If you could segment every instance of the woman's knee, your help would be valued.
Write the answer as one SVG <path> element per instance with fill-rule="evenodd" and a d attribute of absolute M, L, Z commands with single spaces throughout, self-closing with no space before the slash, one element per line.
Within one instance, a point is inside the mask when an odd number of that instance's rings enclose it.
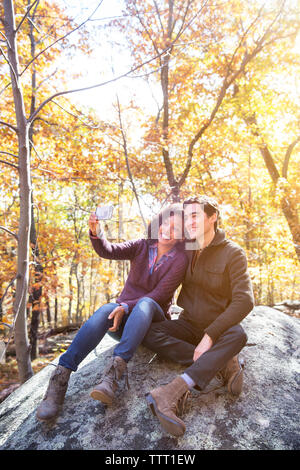
<path fill-rule="evenodd" d="M 139 315 L 141 311 L 145 316 L 152 316 L 156 309 L 161 307 L 152 299 L 149 297 L 142 297 L 137 303 L 135 306 L 139 311 Z"/>
<path fill-rule="evenodd" d="M 85 324 L 93 328 L 97 328 L 97 326 L 99 326 L 104 322 L 108 321 L 108 317 L 113 310 L 119 305 L 117 304 L 105 304 L 95 311 L 91 317 L 89 318 Z"/>
<path fill-rule="evenodd" d="M 158 305 L 156 301 L 149 297 L 145 296 L 141 298 L 140 298 L 137 303 L 136 305 L 140 306 L 138 307 L 144 306 L 148 306 L 146 307 L 152 306 L 156 306 Z"/>

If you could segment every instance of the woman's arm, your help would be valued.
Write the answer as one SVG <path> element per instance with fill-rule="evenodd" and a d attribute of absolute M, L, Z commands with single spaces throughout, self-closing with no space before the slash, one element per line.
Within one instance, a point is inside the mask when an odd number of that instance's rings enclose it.
<path fill-rule="evenodd" d="M 106 239 L 105 239 L 103 230 L 99 230 L 100 226 L 98 219 L 96 217 L 95 213 L 92 213 L 89 218 L 90 238 L 94 249 L 99 256 L 106 259 L 123 260 L 130 260 L 134 258 L 136 254 L 137 249 L 140 244 L 140 240 L 134 240 L 126 242 L 120 243 L 111 243 Z"/>

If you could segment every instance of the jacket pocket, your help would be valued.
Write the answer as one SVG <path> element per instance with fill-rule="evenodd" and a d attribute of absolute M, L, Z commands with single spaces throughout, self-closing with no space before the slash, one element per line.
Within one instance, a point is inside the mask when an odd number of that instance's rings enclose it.
<path fill-rule="evenodd" d="M 204 271 L 205 279 L 204 281 L 208 288 L 211 290 L 218 292 L 220 294 L 222 294 L 225 286 L 224 287 L 225 275 L 225 270 L 226 266 L 225 263 L 220 264 L 206 265 Z"/>

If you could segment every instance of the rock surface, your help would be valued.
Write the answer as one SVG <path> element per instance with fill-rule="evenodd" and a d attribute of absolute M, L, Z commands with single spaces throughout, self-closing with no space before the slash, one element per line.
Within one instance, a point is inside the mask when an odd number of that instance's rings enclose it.
<path fill-rule="evenodd" d="M 238 399 L 231 398 L 215 377 L 204 392 L 192 391 L 183 419 L 188 427 L 184 437 L 175 438 L 165 433 L 147 407 L 143 394 L 160 384 L 166 383 L 183 370 L 181 366 L 156 358 L 151 361 L 154 353 L 141 346 L 129 366 L 130 390 L 120 390 L 117 403 L 111 407 L 107 407 L 89 397 L 89 391 L 98 381 L 108 358 L 112 353 L 115 341 L 107 335 L 96 349 L 84 360 L 77 372 L 71 375 L 70 383 L 63 408 L 55 423 L 51 425 L 39 422 L 35 416 L 35 410 L 43 396 L 53 369 L 52 364 L 46 367 L 10 395 L 0 406 L 0 450 L 126 450 L 237 450 L 294 450 L 300 448 L 299 425 L 299 346 L 300 330 L 299 319 L 293 318 L 273 308 L 258 306 L 242 323 L 248 335 L 248 341 L 240 356 L 245 360 L 244 390 Z"/>

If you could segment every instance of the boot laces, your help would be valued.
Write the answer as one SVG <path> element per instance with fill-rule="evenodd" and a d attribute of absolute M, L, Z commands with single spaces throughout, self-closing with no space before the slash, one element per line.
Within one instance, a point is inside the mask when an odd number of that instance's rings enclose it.
<path fill-rule="evenodd" d="M 187 391 L 183 393 L 183 394 L 177 401 L 172 404 L 172 409 L 178 417 L 183 415 L 187 400 L 188 396 L 190 395 L 190 391 L 188 389 Z"/>
<path fill-rule="evenodd" d="M 124 378 L 128 391 L 130 388 L 128 376 L 128 371 L 127 366 L 124 372 Z"/>
<path fill-rule="evenodd" d="M 122 374 L 124 377 L 124 379 L 128 389 L 130 388 L 129 383 L 128 376 L 128 372 L 127 365 L 125 368 L 123 372 L 117 367 L 114 360 L 113 359 L 109 365 L 108 365 L 104 371 L 101 381 L 102 383 L 104 380 L 110 384 L 111 386 L 114 382 L 115 384 L 121 376 Z"/>

